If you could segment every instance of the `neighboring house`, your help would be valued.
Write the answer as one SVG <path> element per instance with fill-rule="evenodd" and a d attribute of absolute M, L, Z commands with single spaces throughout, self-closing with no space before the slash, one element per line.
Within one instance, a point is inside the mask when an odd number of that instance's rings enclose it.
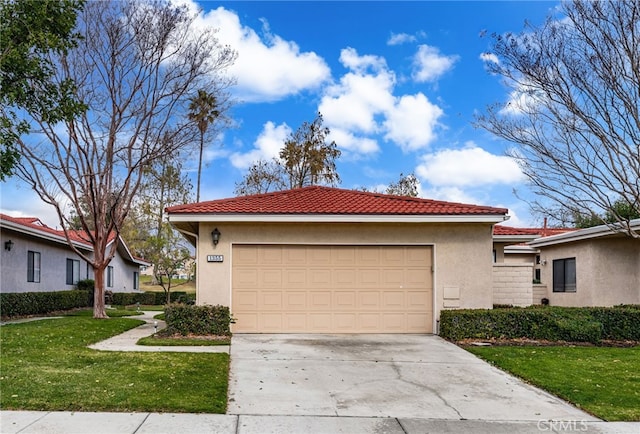
<path fill-rule="evenodd" d="M 533 304 L 541 304 L 542 299 L 547 299 L 551 305 L 574 306 L 609 306 L 619 304 L 640 304 L 640 241 L 615 232 L 608 226 L 604 225 L 585 229 L 517 228 L 495 225 L 494 230 L 494 304 L 507 304 L 517 306 L 527 306 Z M 631 222 L 633 228 L 640 228 L 640 219 Z"/>
<path fill-rule="evenodd" d="M 92 267 L 69 247 L 63 231 L 50 228 L 34 217 L 13 217 L 0 213 L 0 248 L 2 248 L 1 259 L 0 288 L 1 292 L 38 292 L 74 289 L 78 280 L 94 278 Z M 105 271 L 105 288 L 114 292 L 131 292 L 139 289 L 139 274 L 141 266 L 148 266 L 148 263 L 133 256 L 122 239 L 118 237 L 117 253 Z M 91 257 L 94 248 L 76 232 L 70 231 L 71 242 L 80 250 Z M 109 245 L 117 240 L 113 237 L 110 241 Z"/>
<path fill-rule="evenodd" d="M 541 280 L 546 283 L 547 290 L 546 295 L 551 305 L 568 306 L 609 306 L 621 304 L 640 304 L 640 240 L 616 232 L 606 225 L 605 225 L 539 238 L 528 243 L 530 247 L 538 249 L 541 265 Z M 640 231 L 640 218 L 630 221 L 632 230 Z"/>
<path fill-rule="evenodd" d="M 542 237 L 564 233 L 573 230 L 564 228 L 515 228 L 499 224 L 493 228 L 493 251 L 494 265 L 493 269 L 494 305 L 528 306 L 534 304 L 541 304 L 547 293 L 547 289 L 542 280 L 542 267 L 540 259 L 539 250 L 526 243 Z"/>
<path fill-rule="evenodd" d="M 235 322 L 233 332 L 366 333 L 432 333 L 436 330 L 440 311 L 447 308 L 491 308 L 493 303 L 492 226 L 507 219 L 507 209 L 312 186 L 300 189 L 175 206 L 167 209 L 170 221 L 196 248 L 197 267 L 196 282 L 198 304 L 218 304 L 230 306 Z"/>

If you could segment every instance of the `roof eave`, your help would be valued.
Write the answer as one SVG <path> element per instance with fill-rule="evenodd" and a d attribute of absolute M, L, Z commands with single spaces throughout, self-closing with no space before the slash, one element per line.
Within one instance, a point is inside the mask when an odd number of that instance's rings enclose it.
<path fill-rule="evenodd" d="M 68 245 L 67 238 L 53 234 L 33 228 L 9 221 L 3 220 L 2 222 L 2 226 L 8 229 L 25 234 L 52 241 L 67 245 Z M 80 249 L 89 251 L 93 251 L 93 247 L 91 245 L 80 242 L 79 241 L 71 240 L 71 243 L 75 246 Z"/>
<path fill-rule="evenodd" d="M 539 238 L 528 243 L 530 245 L 534 247 L 540 247 L 547 246 L 569 242 L 581 241 L 582 240 L 591 239 L 625 233 L 625 229 L 620 224 L 614 224 L 610 225 L 602 225 L 565 233 Z M 640 230 L 640 219 L 635 219 L 630 221 L 629 225 L 630 229 L 636 231 Z"/>
<path fill-rule="evenodd" d="M 509 217 L 501 214 L 453 215 L 426 215 L 422 214 L 412 215 L 404 215 L 396 214 L 392 215 L 374 214 L 247 214 L 240 213 L 232 214 L 228 213 L 222 214 L 204 214 L 181 213 L 169 215 L 169 221 L 173 223 L 184 222 L 250 222 L 273 223 L 292 223 L 296 222 L 305 223 L 490 223 L 494 224 L 504 221 Z"/>

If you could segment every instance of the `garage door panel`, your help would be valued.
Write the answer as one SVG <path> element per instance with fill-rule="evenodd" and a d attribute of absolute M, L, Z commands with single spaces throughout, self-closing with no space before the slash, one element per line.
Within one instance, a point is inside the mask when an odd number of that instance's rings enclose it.
<path fill-rule="evenodd" d="M 279 268 L 277 269 L 270 269 L 266 268 L 259 271 L 259 286 L 263 288 L 282 288 L 283 284 L 282 273 L 283 275 L 283 270 Z"/>
<path fill-rule="evenodd" d="M 307 286 L 311 289 L 318 288 L 327 288 L 331 286 L 332 273 L 330 268 L 323 268 L 319 269 L 308 269 L 307 271 L 309 286 Z"/>
<path fill-rule="evenodd" d="M 307 287 L 307 271 L 304 269 L 299 269 L 287 269 L 283 270 L 283 280 L 282 287 L 285 289 L 298 289 Z"/>
<path fill-rule="evenodd" d="M 290 292 L 288 291 L 283 294 L 283 296 L 285 299 L 285 306 L 290 310 L 301 310 L 306 311 L 308 307 L 307 300 L 307 292 Z"/>
<path fill-rule="evenodd" d="M 350 292 L 334 292 L 333 297 L 332 310 L 338 310 L 345 311 L 343 310 L 351 311 L 355 311 L 357 306 L 356 305 L 356 294 L 355 290 Z"/>
<path fill-rule="evenodd" d="M 235 288 L 255 288 L 259 287 L 259 283 L 258 270 L 254 268 L 238 267 L 233 270 L 232 276 Z"/>
<path fill-rule="evenodd" d="M 239 290 L 234 293 L 234 305 L 237 310 L 248 311 L 254 310 L 258 310 L 258 290 Z"/>
<path fill-rule="evenodd" d="M 235 333 L 249 332 L 334 333 L 429 333 L 432 328 L 432 301 L 431 248 L 424 246 L 333 246 L 235 245 L 232 254 L 232 311 L 237 320 L 233 327 Z"/>
<path fill-rule="evenodd" d="M 309 295 L 309 303 L 310 310 L 330 310 L 331 306 L 331 291 L 327 290 L 322 292 L 318 291 L 310 292 Z"/>
<path fill-rule="evenodd" d="M 358 298 L 359 300 L 358 305 L 359 310 L 380 310 L 380 292 L 376 291 L 358 291 Z"/>
<path fill-rule="evenodd" d="M 258 309 L 260 310 L 281 311 L 283 307 L 282 300 L 282 293 L 279 291 L 261 291 L 259 299 L 259 304 Z"/>
<path fill-rule="evenodd" d="M 332 288 L 343 288 L 350 289 L 355 287 L 357 283 L 357 274 L 356 270 L 352 269 L 337 269 L 333 270 L 332 277 Z"/>

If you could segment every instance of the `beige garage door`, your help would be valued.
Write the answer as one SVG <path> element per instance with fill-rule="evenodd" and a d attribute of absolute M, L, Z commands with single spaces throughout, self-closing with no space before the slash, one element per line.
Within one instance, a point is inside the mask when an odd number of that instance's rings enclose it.
<path fill-rule="evenodd" d="M 232 253 L 232 314 L 237 320 L 232 331 L 239 333 L 431 333 L 433 313 L 432 302 L 432 249 L 428 246 L 328 246 L 284 245 L 234 245 Z"/>

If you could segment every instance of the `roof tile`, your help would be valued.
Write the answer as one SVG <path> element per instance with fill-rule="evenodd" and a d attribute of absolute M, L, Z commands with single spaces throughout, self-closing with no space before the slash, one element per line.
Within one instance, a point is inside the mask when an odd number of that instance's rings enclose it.
<path fill-rule="evenodd" d="M 341 189 L 319 186 L 311 186 L 298 189 L 230 198 L 175 206 L 167 208 L 169 214 L 298 214 L 321 215 L 503 215 L 507 213 L 507 209 L 400 196 Z"/>

